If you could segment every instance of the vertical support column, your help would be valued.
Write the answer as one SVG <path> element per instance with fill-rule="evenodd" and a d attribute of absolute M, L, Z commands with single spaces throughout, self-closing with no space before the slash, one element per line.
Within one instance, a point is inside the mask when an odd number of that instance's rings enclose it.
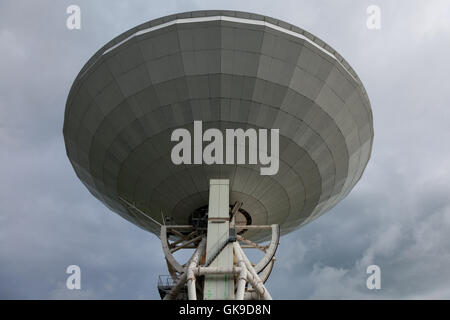
<path fill-rule="evenodd" d="M 233 268 L 233 243 L 228 243 L 223 247 L 228 240 L 229 236 L 229 180 L 223 179 L 210 179 L 209 201 L 208 220 L 207 238 L 206 261 L 212 260 L 219 250 L 224 247 L 209 266 L 213 267 L 228 268 Z M 204 300 L 213 300 L 222 299 L 227 300 L 234 299 L 234 276 L 231 274 L 226 274 L 222 275 L 205 275 L 204 290 Z"/>

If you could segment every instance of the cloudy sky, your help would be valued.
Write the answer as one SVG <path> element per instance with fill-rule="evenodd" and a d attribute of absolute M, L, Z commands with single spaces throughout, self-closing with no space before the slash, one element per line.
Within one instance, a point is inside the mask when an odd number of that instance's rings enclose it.
<path fill-rule="evenodd" d="M 1 0 L 0 6 L 0 298 L 39 299 L 111 298 L 136 299 L 158 299 L 156 276 L 167 273 L 158 237 L 138 228 L 111 212 L 92 196 L 77 178 L 66 156 L 62 132 L 65 103 L 72 81 L 89 57 L 113 37 L 143 22 L 177 12 L 208 9 L 228 9 L 253 12 L 271 16 L 302 27 L 328 42 L 353 66 L 365 85 L 372 103 L 375 134 L 372 157 L 362 178 L 349 196 L 331 211 L 305 227 L 282 238 L 274 271 L 267 285 L 273 297 L 279 299 L 431 299 L 450 298 L 450 85 L 450 2 L 446 0 L 414 1 L 363 1 L 359 0 L 299 1 L 172 1 L 168 0 L 118 1 L 53 0 L 25 1 Z M 82 289 L 70 291 L 65 286 L 67 265 L 78 264 L 82 271 Z M 72 3 L 81 7 L 81 30 L 68 30 L 66 9 Z M 374 263 L 381 268 L 381 290 L 368 290 L 366 268 Z M 381 8 L 381 30 L 368 30 L 366 9 L 373 3 Z"/>

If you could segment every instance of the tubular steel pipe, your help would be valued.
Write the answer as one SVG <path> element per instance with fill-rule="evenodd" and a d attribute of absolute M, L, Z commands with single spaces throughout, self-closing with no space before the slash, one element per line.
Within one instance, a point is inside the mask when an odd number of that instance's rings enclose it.
<path fill-rule="evenodd" d="M 247 270 L 245 266 L 245 262 L 244 261 L 241 253 L 238 247 L 236 242 L 234 242 L 233 245 L 234 251 L 238 261 L 238 265 L 241 269 L 241 271 L 238 276 L 238 280 L 236 294 L 236 300 L 243 300 L 244 298 L 245 289 L 247 278 Z"/>
<path fill-rule="evenodd" d="M 272 298 L 265 287 L 262 283 L 262 281 L 255 277 L 252 273 L 253 272 L 249 272 L 248 274 L 247 272 L 247 280 L 249 281 L 252 286 L 263 300 L 272 300 Z"/>
<path fill-rule="evenodd" d="M 258 292 L 264 300 L 272 300 L 271 296 L 267 290 L 253 267 L 240 246 L 237 242 L 236 244 L 237 250 L 239 250 L 241 254 L 246 266 L 248 271 L 247 275 L 247 279 Z"/>
<path fill-rule="evenodd" d="M 245 292 L 244 296 L 244 300 L 260 300 L 260 298 L 259 294 L 255 291 L 249 291 Z"/>
<path fill-rule="evenodd" d="M 260 250 L 265 252 L 267 250 L 268 246 L 262 246 L 247 239 L 239 235 L 236 236 L 236 237 L 238 241 L 244 242 L 251 246 L 252 247 Z"/>
<path fill-rule="evenodd" d="M 176 298 L 179 292 L 188 279 L 187 278 L 188 268 L 186 268 L 185 271 L 180 277 L 177 283 L 164 298 L 164 300 L 172 300 Z M 206 244 L 206 238 L 203 238 L 199 244 L 196 250 L 190 260 L 189 265 L 191 265 L 191 263 L 194 267 L 196 265 L 192 264 L 193 260 L 196 259 L 198 265 L 198 260 L 205 248 Z M 195 286 L 195 281 L 194 284 Z"/>
<path fill-rule="evenodd" d="M 203 237 L 204 236 L 200 235 L 187 241 L 182 244 L 171 249 L 170 248 L 170 253 L 172 254 L 180 249 L 184 248 L 195 242 Z"/>
<path fill-rule="evenodd" d="M 192 270 L 196 276 L 210 274 L 237 274 L 241 272 L 243 270 L 239 267 L 226 268 L 220 267 L 196 267 L 192 269 Z"/>
<path fill-rule="evenodd" d="M 193 255 L 191 260 L 188 266 L 187 275 L 186 274 L 187 279 L 187 283 L 188 295 L 189 300 L 197 300 L 196 294 L 196 290 L 195 277 L 193 270 L 198 265 L 200 257 L 203 255 L 206 245 L 206 238 L 203 238 L 200 243 Z"/>
<path fill-rule="evenodd" d="M 187 281 L 188 299 L 191 300 L 197 300 L 196 291 L 195 277 L 194 273 L 190 267 L 187 272 Z"/>
<path fill-rule="evenodd" d="M 184 269 L 173 256 L 171 252 L 170 253 L 169 245 L 167 237 L 167 227 L 163 225 L 161 228 L 160 239 L 162 244 L 162 248 L 166 259 L 173 269 L 174 269 L 179 273 L 183 273 Z"/>

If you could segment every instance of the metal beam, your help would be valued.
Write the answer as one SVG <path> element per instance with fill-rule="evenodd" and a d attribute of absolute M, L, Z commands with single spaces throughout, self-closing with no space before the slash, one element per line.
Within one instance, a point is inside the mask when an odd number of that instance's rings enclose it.
<path fill-rule="evenodd" d="M 231 269 L 233 266 L 233 248 L 231 243 L 227 243 L 220 252 L 218 251 L 224 243 L 229 237 L 229 180 L 212 179 L 210 181 L 208 219 L 207 240 L 206 261 L 211 261 L 210 266 L 214 268 L 227 268 Z M 204 300 L 229 300 L 234 298 L 234 278 L 227 274 L 217 275 L 209 275 L 205 275 L 204 296 Z"/>

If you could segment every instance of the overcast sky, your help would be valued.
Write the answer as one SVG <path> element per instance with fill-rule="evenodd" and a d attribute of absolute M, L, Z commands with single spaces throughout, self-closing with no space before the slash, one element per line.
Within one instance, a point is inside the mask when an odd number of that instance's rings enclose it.
<path fill-rule="evenodd" d="M 301 229 L 282 238 L 274 270 L 266 286 L 275 299 L 367 299 L 450 298 L 450 59 L 450 4 L 449 0 L 405 1 L 312 1 L 168 1 L 81 1 L 23 1 L 1 0 L 0 8 L 0 298 L 39 299 L 92 298 L 159 299 L 156 287 L 158 275 L 167 273 L 159 240 L 156 236 L 140 229 L 113 213 L 91 195 L 77 178 L 66 156 L 62 132 L 65 103 L 71 84 L 84 63 L 103 45 L 117 35 L 145 21 L 178 12 L 208 9 L 228 9 L 254 12 L 281 19 L 310 31 L 334 47 L 354 68 L 365 85 L 372 104 L 375 135 L 372 157 L 362 178 L 348 197 L 328 213 Z M 82 290 L 66 290 L 66 267 L 72 264 L 80 265 L 82 273 Z M 367 290 L 366 267 L 376 263 L 381 269 L 381 290 Z M 81 7 L 81 30 L 68 30 L 66 9 L 72 3 Z M 381 8 L 381 30 L 368 30 L 366 9 L 373 3 Z"/>

